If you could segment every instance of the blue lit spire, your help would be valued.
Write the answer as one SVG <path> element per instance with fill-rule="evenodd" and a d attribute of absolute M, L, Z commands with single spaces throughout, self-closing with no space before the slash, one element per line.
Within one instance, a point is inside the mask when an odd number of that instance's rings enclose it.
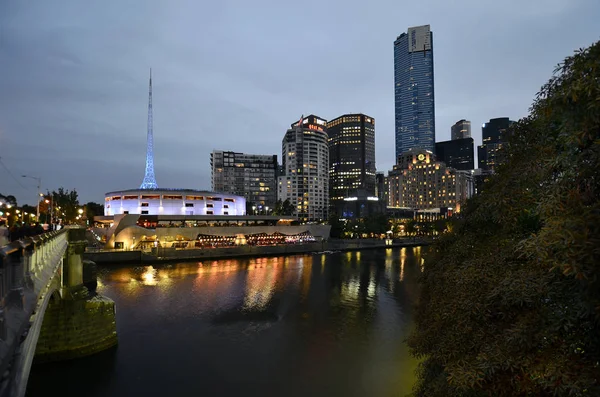
<path fill-rule="evenodd" d="M 139 189 L 157 189 L 158 187 L 155 177 L 154 168 L 153 139 L 153 122 L 152 99 L 152 82 L 151 69 L 150 69 L 149 92 L 148 113 L 147 136 L 147 149 L 146 160 L 145 175 L 142 183 Z"/>

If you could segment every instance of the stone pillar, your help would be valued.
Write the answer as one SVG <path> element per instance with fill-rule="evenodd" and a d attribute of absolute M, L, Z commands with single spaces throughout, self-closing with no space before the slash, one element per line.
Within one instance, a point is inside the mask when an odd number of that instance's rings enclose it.
<path fill-rule="evenodd" d="M 68 247 L 63 259 L 62 299 L 57 296 L 51 299 L 45 314 L 36 348 L 35 362 L 45 362 L 71 359 L 93 354 L 117 345 L 116 321 L 115 316 L 115 303 L 111 300 L 95 293 L 94 289 L 88 290 L 85 285 L 93 286 L 95 282 L 95 268 L 92 263 L 85 263 L 82 259 L 87 243 L 85 239 L 85 228 L 68 229 Z"/>
<path fill-rule="evenodd" d="M 69 299 L 74 298 L 76 294 L 83 296 L 87 295 L 87 290 L 83 284 L 83 254 L 87 245 L 85 238 L 85 229 L 68 229 L 68 246 L 63 259 L 63 276 L 62 295 L 63 299 Z"/>

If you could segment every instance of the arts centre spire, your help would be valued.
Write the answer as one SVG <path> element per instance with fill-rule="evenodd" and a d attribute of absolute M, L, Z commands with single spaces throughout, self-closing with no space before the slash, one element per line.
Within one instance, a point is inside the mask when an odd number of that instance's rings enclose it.
<path fill-rule="evenodd" d="M 153 121 L 152 98 L 152 78 L 151 69 L 150 69 L 149 92 L 148 111 L 147 134 L 147 151 L 146 158 L 145 175 L 142 183 L 140 187 L 142 189 L 157 189 L 158 187 L 155 177 L 154 169 L 153 136 Z"/>

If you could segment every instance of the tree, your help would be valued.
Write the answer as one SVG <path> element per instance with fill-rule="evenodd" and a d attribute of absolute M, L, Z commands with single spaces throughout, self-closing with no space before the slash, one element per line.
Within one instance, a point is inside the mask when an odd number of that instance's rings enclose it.
<path fill-rule="evenodd" d="M 11 204 L 9 205 L 17 207 L 17 202 L 16 198 L 12 195 L 9 195 L 5 196 L 1 194 L 0 195 L 0 202 L 2 202 L 6 204 Z"/>
<path fill-rule="evenodd" d="M 273 210 L 273 215 L 282 215 L 289 216 L 294 215 L 295 211 L 295 208 L 288 198 L 284 201 L 280 200 L 277 201 L 274 209 Z"/>
<path fill-rule="evenodd" d="M 90 225 L 92 225 L 94 220 L 95 215 L 96 216 L 100 216 L 104 215 L 104 205 L 93 202 L 89 202 L 85 204 L 84 209 L 86 217 L 89 222 Z"/>
<path fill-rule="evenodd" d="M 342 238 L 345 231 L 345 223 L 340 220 L 338 215 L 334 213 L 331 213 L 329 217 L 329 223 L 331 226 L 330 236 L 333 238 Z"/>
<path fill-rule="evenodd" d="M 385 214 L 381 213 L 379 214 L 373 214 L 365 217 L 364 221 L 365 225 L 365 229 L 367 233 L 382 234 L 386 233 L 389 229 L 389 223 L 388 218 Z"/>
<path fill-rule="evenodd" d="M 53 204 L 55 208 L 54 216 L 58 219 L 62 219 L 64 223 L 70 223 L 75 222 L 78 212 L 80 208 L 79 204 L 77 191 L 74 189 L 70 191 L 60 187 L 58 190 L 51 193 L 47 193 L 47 196 L 53 197 Z"/>
<path fill-rule="evenodd" d="M 469 201 L 453 222 L 451 232 L 444 233 L 432 247 L 425 263 L 415 327 L 408 340 L 412 353 L 422 359 L 415 388 L 416 396 L 453 396 L 600 395 L 600 208 L 600 42 L 587 49 L 578 51 L 558 66 L 549 82 L 543 86 L 532 107 L 530 116 L 516 123 L 502 153 L 505 162 L 488 182 L 484 191 Z"/>
<path fill-rule="evenodd" d="M 417 228 L 417 224 L 416 220 L 412 219 L 411 219 L 406 223 L 405 230 L 405 231 L 408 236 L 412 236 L 416 234 Z"/>

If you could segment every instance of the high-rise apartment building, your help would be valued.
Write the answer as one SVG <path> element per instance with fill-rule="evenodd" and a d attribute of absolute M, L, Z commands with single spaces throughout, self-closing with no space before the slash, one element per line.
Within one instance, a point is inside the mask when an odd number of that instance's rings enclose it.
<path fill-rule="evenodd" d="M 328 121 L 314 115 L 310 115 L 293 124 L 288 129 L 282 141 L 282 162 L 283 174 L 278 179 L 278 198 L 284 201 L 288 198 L 296 209 L 296 215 L 299 220 L 305 222 L 325 220 L 328 216 L 329 198 L 329 157 L 328 138 L 326 126 Z"/>
<path fill-rule="evenodd" d="M 327 125 L 329 152 L 329 175 L 330 179 L 329 186 L 330 192 L 329 197 L 332 205 L 335 205 L 335 201 L 340 201 L 347 197 L 356 196 L 358 190 L 363 190 L 372 197 L 375 193 L 375 175 L 376 171 L 375 160 L 375 121 L 372 117 L 361 114 L 346 114 L 329 121 Z"/>
<path fill-rule="evenodd" d="M 436 159 L 443 162 L 449 167 L 459 170 L 463 170 L 465 171 L 474 169 L 474 139 L 469 137 L 467 138 L 459 139 L 455 139 L 448 141 L 436 142 Z"/>
<path fill-rule="evenodd" d="M 435 155 L 429 151 L 421 149 L 411 149 L 399 157 L 398 163 L 388 175 L 388 206 L 396 208 L 409 208 L 415 210 L 430 210 L 442 208 L 451 208 L 456 212 L 460 212 L 460 205 L 473 195 L 474 190 L 472 173 L 468 171 L 458 171 L 448 167 L 442 162 L 436 161 Z"/>
<path fill-rule="evenodd" d="M 498 151 L 502 148 L 502 144 L 506 141 L 508 128 L 515 122 L 506 117 L 492 119 L 488 122 L 483 124 L 482 129 L 482 145 L 478 146 L 478 168 L 484 170 L 493 171 L 499 164 Z"/>
<path fill-rule="evenodd" d="M 212 191 L 229 193 L 245 197 L 247 202 L 259 206 L 274 208 L 277 198 L 277 180 L 278 170 L 277 155 L 260 155 L 239 153 L 231 151 L 214 150 L 210 155 Z"/>
<path fill-rule="evenodd" d="M 430 30 L 430 25 L 410 27 L 407 32 L 398 36 L 394 43 L 394 71 L 395 93 L 395 137 L 396 159 L 405 151 L 414 148 L 422 148 L 433 152 L 435 148 L 435 122 L 434 87 L 433 34 Z"/>
<path fill-rule="evenodd" d="M 451 128 L 451 140 L 463 139 L 467 138 L 471 138 L 471 122 L 465 119 L 461 119 L 454 124 Z"/>

